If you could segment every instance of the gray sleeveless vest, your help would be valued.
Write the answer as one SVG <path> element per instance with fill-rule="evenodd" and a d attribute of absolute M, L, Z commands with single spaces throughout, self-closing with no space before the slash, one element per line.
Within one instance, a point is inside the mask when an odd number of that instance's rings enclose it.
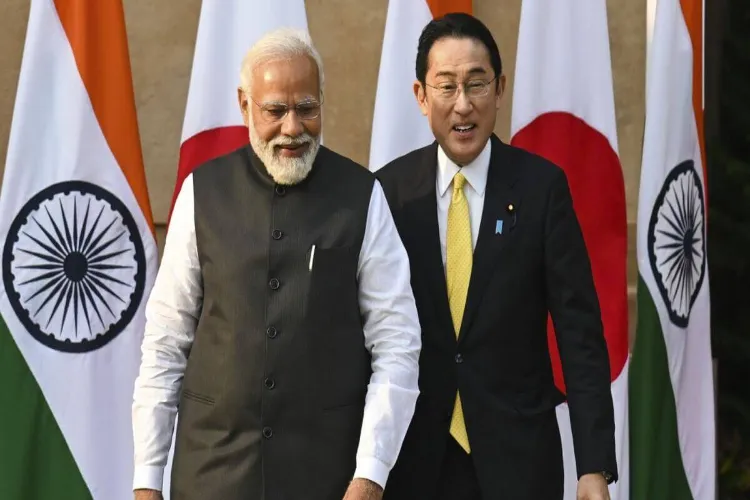
<path fill-rule="evenodd" d="M 369 355 L 365 348 L 358 299 L 357 269 L 374 178 L 366 169 L 322 146 L 309 177 L 298 186 L 276 186 L 249 146 L 202 166 L 193 173 L 196 236 L 203 284 L 203 305 L 183 382 L 171 483 L 171 500 L 332 500 L 342 498 L 354 471 L 367 386 L 371 372 Z"/>

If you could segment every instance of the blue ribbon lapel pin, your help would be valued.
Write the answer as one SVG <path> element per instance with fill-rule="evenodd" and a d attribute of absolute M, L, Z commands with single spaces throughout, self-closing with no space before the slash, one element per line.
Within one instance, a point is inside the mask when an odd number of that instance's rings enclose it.
<path fill-rule="evenodd" d="M 495 234 L 502 234 L 503 230 L 503 222 L 505 222 L 501 219 L 500 219 L 496 221 Z"/>

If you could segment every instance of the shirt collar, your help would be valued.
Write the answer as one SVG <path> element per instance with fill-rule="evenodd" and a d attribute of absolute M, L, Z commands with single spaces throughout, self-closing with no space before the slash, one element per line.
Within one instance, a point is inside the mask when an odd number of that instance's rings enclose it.
<path fill-rule="evenodd" d="M 451 184 L 455 174 L 461 171 L 470 186 L 481 196 L 483 195 L 485 190 L 491 153 L 491 142 L 489 139 L 485 146 L 478 156 L 472 162 L 461 168 L 448 158 L 442 147 L 438 146 L 437 162 L 438 164 L 437 186 L 439 195 L 443 197 Z"/>

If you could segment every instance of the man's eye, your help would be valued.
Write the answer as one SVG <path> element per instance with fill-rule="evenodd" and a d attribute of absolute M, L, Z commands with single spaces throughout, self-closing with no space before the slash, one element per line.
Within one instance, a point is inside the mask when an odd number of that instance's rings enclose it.
<path fill-rule="evenodd" d="M 283 117 L 286 113 L 286 109 L 284 108 L 267 108 L 266 110 L 269 114 L 275 118 L 279 118 Z"/>

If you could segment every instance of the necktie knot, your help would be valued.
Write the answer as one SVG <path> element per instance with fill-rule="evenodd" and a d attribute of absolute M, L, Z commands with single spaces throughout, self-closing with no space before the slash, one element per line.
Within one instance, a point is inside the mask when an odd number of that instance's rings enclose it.
<path fill-rule="evenodd" d="M 460 172 L 455 174 L 453 181 L 453 196 L 455 197 L 459 195 L 463 194 L 463 188 L 466 183 L 466 179 L 464 175 Z"/>

